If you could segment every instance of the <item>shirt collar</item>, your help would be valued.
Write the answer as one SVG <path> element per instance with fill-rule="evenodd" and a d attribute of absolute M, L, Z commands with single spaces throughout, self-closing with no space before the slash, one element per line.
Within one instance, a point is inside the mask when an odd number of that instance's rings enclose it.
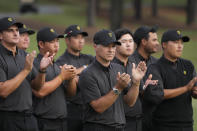
<path fill-rule="evenodd" d="M 161 58 L 161 59 L 164 63 L 174 66 L 172 65 L 176 65 L 178 63 L 179 59 L 176 60 L 178 61 L 173 62 L 165 58 L 163 54 Z"/>
<path fill-rule="evenodd" d="M 136 49 L 134 53 L 135 53 L 135 54 L 140 60 L 141 61 L 147 61 L 151 58 L 150 57 L 147 59 L 146 59 L 142 56 L 140 55 L 137 49 Z"/>
<path fill-rule="evenodd" d="M 81 55 L 81 54 L 78 56 L 72 54 L 67 51 L 69 50 L 66 50 L 65 55 L 67 55 L 72 58 L 75 59 L 79 59 Z"/>
<path fill-rule="evenodd" d="M 8 55 L 12 55 L 13 57 L 13 52 L 9 50 L 0 43 L 0 47 L 4 53 L 6 53 Z M 18 53 L 18 48 L 16 46 L 16 56 Z"/>
<path fill-rule="evenodd" d="M 37 57 L 39 60 L 40 62 L 43 57 L 43 55 L 39 53 L 37 56 Z"/>
<path fill-rule="evenodd" d="M 110 65 L 107 67 L 103 66 L 99 61 L 95 60 L 94 62 L 96 65 L 97 66 L 103 70 L 103 71 L 107 71 L 108 72 L 111 68 L 111 62 Z"/>
<path fill-rule="evenodd" d="M 125 62 L 123 62 L 119 59 L 115 57 L 114 56 L 113 62 L 114 62 L 123 66 L 125 66 L 124 63 Z M 128 59 L 126 67 L 129 63 L 129 60 Z"/>

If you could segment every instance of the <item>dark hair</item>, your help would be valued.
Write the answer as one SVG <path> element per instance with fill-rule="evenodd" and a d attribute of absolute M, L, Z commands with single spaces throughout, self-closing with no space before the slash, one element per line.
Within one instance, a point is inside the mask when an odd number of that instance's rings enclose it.
<path fill-rule="evenodd" d="M 143 39 L 148 40 L 150 36 L 149 33 L 151 32 L 152 33 L 156 33 L 158 29 L 158 28 L 159 27 L 155 26 L 151 28 L 150 28 L 146 26 L 141 26 L 143 27 L 138 28 L 136 32 L 134 34 L 134 40 L 137 46 L 138 47 L 139 47 L 142 40 Z"/>
<path fill-rule="evenodd" d="M 116 38 L 116 40 L 119 40 L 123 35 L 128 34 L 130 34 L 133 38 L 133 36 L 132 32 L 128 29 L 124 28 L 119 29 L 115 30 L 115 33 L 114 31 Z"/>
<path fill-rule="evenodd" d="M 150 36 L 149 33 L 151 32 L 152 33 L 156 33 L 158 31 L 154 28 L 152 28 L 147 34 L 144 38 L 144 39 L 148 40 Z"/>

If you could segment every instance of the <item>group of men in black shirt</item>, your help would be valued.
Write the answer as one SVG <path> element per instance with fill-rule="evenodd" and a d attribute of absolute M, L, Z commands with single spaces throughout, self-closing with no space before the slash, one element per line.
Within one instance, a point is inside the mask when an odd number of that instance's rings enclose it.
<path fill-rule="evenodd" d="M 96 57 L 80 53 L 83 47 L 88 33 L 83 31 L 79 25 L 71 25 L 65 29 L 64 35 L 57 34 L 53 28 L 45 27 L 39 30 L 36 36 L 39 52 L 37 56 L 35 51 L 29 54 L 25 51 L 29 46 L 30 42 L 29 35 L 36 33 L 29 29 L 23 24 L 10 17 L 4 17 L 0 19 L 0 111 L 0 130 L 3 131 L 93 131 L 177 131 L 193 131 L 193 121 L 192 98 L 197 98 L 197 79 L 195 69 L 193 65 L 190 61 L 180 58 L 183 50 L 183 42 L 189 42 L 189 37 L 183 36 L 179 30 L 169 30 L 165 32 L 162 37 L 161 44 L 163 51 L 161 58 L 157 59 L 151 55 L 159 50 L 159 46 L 157 31 L 157 27 L 152 27 L 142 26 L 137 29 L 134 34 L 129 30 L 124 28 L 113 31 L 104 29 L 99 31 L 95 34 L 93 40 Z M 67 48 L 63 54 L 54 62 L 54 57 L 57 53 L 59 49 L 59 39 L 64 38 Z"/>

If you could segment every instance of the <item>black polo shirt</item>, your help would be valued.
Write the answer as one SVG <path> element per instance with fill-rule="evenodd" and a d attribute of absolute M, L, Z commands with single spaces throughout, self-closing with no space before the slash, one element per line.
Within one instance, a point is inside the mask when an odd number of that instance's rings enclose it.
<path fill-rule="evenodd" d="M 129 61 L 133 62 L 137 65 L 136 66 L 141 62 L 139 61 L 144 61 L 145 62 L 147 67 L 149 67 L 149 65 L 156 62 L 157 60 L 158 59 L 152 56 L 150 56 L 147 60 L 143 58 L 144 57 L 140 55 L 137 49 L 136 49 L 134 53 L 130 56 L 129 57 Z M 145 83 L 146 79 L 143 78 L 143 80 L 141 80 L 140 85 L 140 90 L 143 90 L 143 86 Z"/>
<path fill-rule="evenodd" d="M 124 70 L 120 65 L 113 63 L 110 64 L 109 67 L 105 67 L 102 65 L 96 60 L 90 65 L 89 65 L 87 69 L 83 71 L 80 77 L 79 82 L 79 89 L 81 90 L 82 94 L 82 98 L 85 105 L 85 122 L 107 125 L 108 126 L 116 126 L 125 124 L 125 117 L 123 103 L 123 93 L 120 94 L 120 95 L 117 99 L 112 106 L 102 113 L 98 113 L 91 107 L 89 103 L 92 101 L 97 99 L 105 95 L 110 92 L 115 85 L 117 81 L 116 79 L 118 71 L 119 72 L 123 74 Z"/>
<path fill-rule="evenodd" d="M 168 61 L 163 55 L 156 63 L 151 65 L 148 69 L 146 77 L 150 74 L 153 74 L 153 78 L 154 80 L 158 80 L 158 85 L 152 86 L 154 85 L 149 85 L 145 91 L 144 94 L 144 103 L 145 101 L 147 107 L 152 105 L 156 105 L 155 109 L 151 112 L 153 112 L 153 121 L 154 123 L 163 125 L 168 126 L 182 127 L 191 126 L 193 125 L 193 113 L 192 104 L 191 91 L 178 96 L 174 98 L 164 100 L 163 94 L 163 89 L 173 89 L 185 86 L 194 76 L 195 71 L 193 65 L 190 61 L 180 58 L 175 62 Z"/>
<path fill-rule="evenodd" d="M 79 68 L 85 65 L 89 65 L 94 59 L 94 57 L 90 55 L 82 54 L 81 54 L 78 56 L 73 55 L 71 54 L 66 50 L 64 54 L 58 58 L 56 62 L 58 65 L 62 65 L 66 64 L 76 66 L 74 67 Z M 78 104 L 82 104 L 80 91 L 78 90 L 77 89 L 77 94 L 71 98 L 69 97 L 67 100 L 73 103 Z"/>
<path fill-rule="evenodd" d="M 135 117 L 142 114 L 142 111 L 141 102 L 139 98 L 140 97 L 138 97 L 135 104 L 133 105 L 135 106 L 130 107 L 126 104 L 124 104 L 125 113 L 126 117 Z M 131 77 L 132 75 L 132 62 L 128 61 L 126 66 L 124 66 L 124 63 L 120 61 L 120 60 L 115 57 L 112 62 L 112 63 L 116 63 L 122 66 L 123 69 L 124 67 L 124 72 L 130 75 Z M 132 86 L 127 86 L 129 87 L 125 89 L 124 92 L 126 94 L 130 88 Z"/>
<path fill-rule="evenodd" d="M 65 88 L 63 84 L 61 84 L 58 88 L 48 95 L 43 98 L 38 98 L 34 96 L 33 106 L 34 108 L 34 112 L 38 117 L 50 119 L 65 118 L 67 115 L 67 109 L 65 95 Z M 61 71 L 58 65 L 54 63 L 53 64 L 48 67 L 47 66 L 46 73 L 46 82 L 52 80 L 59 75 L 60 71 Z M 39 68 L 40 62 L 43 56 L 40 54 L 38 54 L 34 61 L 34 65 L 38 70 Z"/>
<path fill-rule="evenodd" d="M 37 70 L 33 67 L 31 72 L 29 74 L 24 80 L 18 88 L 14 91 L 6 98 L 5 99 L 0 97 L 0 111 L 14 111 L 21 112 L 29 110 L 33 109 L 32 108 L 32 91 L 30 83 L 34 79 L 37 74 Z M 14 57 L 12 52 L 7 49 L 1 44 L 0 45 L 0 81 L 3 82 L 12 79 L 19 73 L 24 69 L 25 62 L 26 56 L 26 52 L 22 50 L 17 48 L 17 52 L 15 56 L 16 57 Z"/>

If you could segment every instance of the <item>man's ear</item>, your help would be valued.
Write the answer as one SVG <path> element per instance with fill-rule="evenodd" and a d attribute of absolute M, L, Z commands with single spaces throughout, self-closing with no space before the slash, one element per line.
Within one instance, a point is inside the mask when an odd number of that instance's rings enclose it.
<path fill-rule="evenodd" d="M 2 32 L 0 30 L 0 42 L 2 39 Z"/>
<path fill-rule="evenodd" d="M 43 41 L 39 41 L 38 44 L 39 48 L 42 49 L 44 48 L 44 42 Z"/>
<path fill-rule="evenodd" d="M 95 50 L 97 46 L 97 45 L 95 43 L 93 46 Z"/>
<path fill-rule="evenodd" d="M 68 44 L 70 41 L 71 37 L 65 37 L 65 42 L 68 46 Z"/>
<path fill-rule="evenodd" d="M 162 48 L 165 49 L 167 45 L 167 42 L 162 42 Z"/>
<path fill-rule="evenodd" d="M 141 41 L 141 45 L 145 46 L 147 44 L 147 40 L 143 38 Z"/>

